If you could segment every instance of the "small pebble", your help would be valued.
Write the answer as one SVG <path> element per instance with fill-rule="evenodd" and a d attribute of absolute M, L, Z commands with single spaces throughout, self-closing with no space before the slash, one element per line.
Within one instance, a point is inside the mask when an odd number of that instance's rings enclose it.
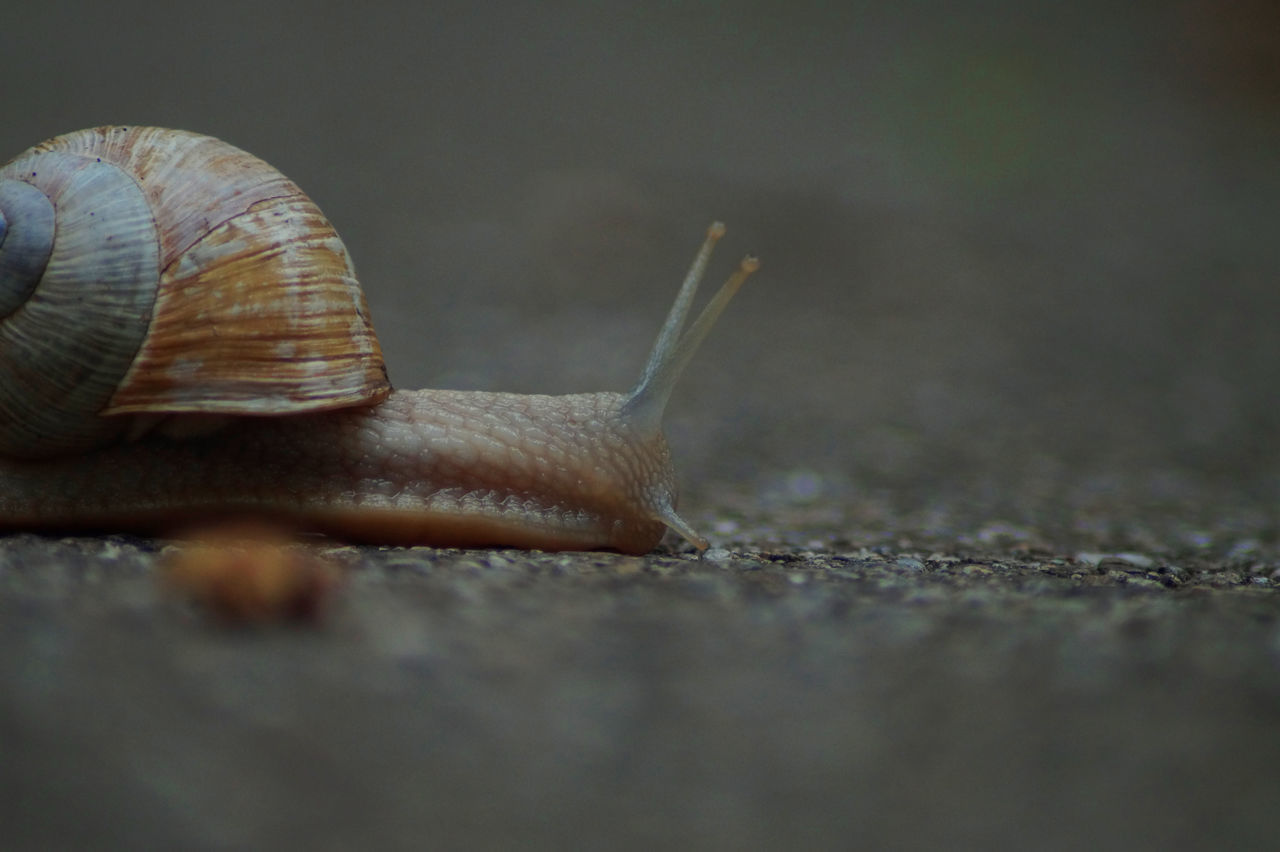
<path fill-rule="evenodd" d="M 1076 560 L 1085 564 L 1096 566 L 1106 560 L 1114 560 L 1124 562 L 1139 568 L 1150 568 L 1155 566 L 1155 560 L 1143 554 L 1131 552 L 1118 552 L 1114 553 L 1100 552 L 1088 552 L 1082 551 L 1075 555 Z"/>

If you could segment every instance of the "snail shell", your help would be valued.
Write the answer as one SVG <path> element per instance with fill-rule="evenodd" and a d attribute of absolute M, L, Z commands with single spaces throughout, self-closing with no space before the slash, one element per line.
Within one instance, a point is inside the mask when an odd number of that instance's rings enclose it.
<path fill-rule="evenodd" d="M 380 350 L 349 255 L 330 222 L 297 186 L 264 161 L 213 137 L 162 128 L 98 127 L 57 137 L 27 150 L 0 169 L 0 455 L 36 459 L 98 446 L 176 416 L 296 413 L 376 403 L 391 392 Z"/>

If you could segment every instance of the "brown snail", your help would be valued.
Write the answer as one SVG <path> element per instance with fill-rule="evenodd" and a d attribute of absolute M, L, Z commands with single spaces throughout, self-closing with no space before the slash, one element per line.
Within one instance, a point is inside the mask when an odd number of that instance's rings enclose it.
<path fill-rule="evenodd" d="M 676 485 L 660 421 L 667 398 L 689 358 L 757 262 L 747 257 L 686 331 L 682 328 L 721 225 L 712 225 L 671 310 L 637 386 L 630 392 L 550 396 L 432 390 L 392 391 L 348 253 L 331 225 L 296 185 L 258 158 L 211 137 L 160 128 L 100 127 L 57 137 L 26 151 L 0 169 L 0 526 L 12 529 L 107 529 L 154 532 L 219 516 L 263 517 L 352 540 L 382 543 L 649 551 L 669 527 L 702 550 L 708 543 L 675 513 Z"/>

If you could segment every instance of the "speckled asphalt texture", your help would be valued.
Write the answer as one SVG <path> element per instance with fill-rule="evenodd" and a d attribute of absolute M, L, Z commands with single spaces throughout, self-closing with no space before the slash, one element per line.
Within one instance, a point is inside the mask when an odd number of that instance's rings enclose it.
<path fill-rule="evenodd" d="M 702 559 L 672 537 L 650 556 L 305 546 L 343 565 L 345 581 L 316 625 L 228 627 L 165 591 L 156 578 L 167 540 L 19 535 L 0 538 L 0 849 L 833 848 L 1274 849 L 1280 797 L 1280 241 L 1278 20 L 1268 4 L 987 3 L 835 12 L 822 3 L 654 7 L 561 3 L 480 14 L 443 3 L 421 12 L 329 4 L 323 13 L 229 0 L 181 22 L 124 4 L 34 4 L 6 18 L 0 53 L 15 67 L 39 68 L 30 86 L 9 86 L 0 147 L 7 154 L 77 126 L 137 121 L 215 133 L 277 164 L 320 202 L 354 253 L 396 385 L 560 392 L 625 388 L 633 378 L 708 220 L 730 224 L 711 278 L 751 250 L 764 261 L 692 365 L 667 417 L 688 519 L 714 542 Z"/>

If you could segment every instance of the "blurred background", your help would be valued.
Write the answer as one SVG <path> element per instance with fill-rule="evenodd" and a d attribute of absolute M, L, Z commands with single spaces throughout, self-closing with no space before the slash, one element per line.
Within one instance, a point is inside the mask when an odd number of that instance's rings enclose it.
<path fill-rule="evenodd" d="M 764 264 L 693 365 L 671 411 L 673 438 L 692 492 L 722 482 L 785 491 L 797 480 L 833 499 L 864 488 L 973 487 L 974 476 L 1057 487 L 1085 476 L 1119 477 L 1154 500 L 1183 477 L 1228 479 L 1234 487 L 1276 493 L 1280 290 L 1280 11 L 1261 0 L 1057 4 L 990 1 L 961 4 L 700 3 L 380 4 L 226 2 L 163 13 L 146 4 L 40 3 L 7 12 L 3 35 L 7 114 L 0 136 L 5 156 L 56 133 L 107 122 L 170 125 L 215 134 L 267 159 L 303 186 L 335 222 L 357 260 L 396 384 L 556 392 L 629 387 L 707 222 L 719 217 L 731 227 L 710 277 L 722 277 L 749 250 Z"/>

